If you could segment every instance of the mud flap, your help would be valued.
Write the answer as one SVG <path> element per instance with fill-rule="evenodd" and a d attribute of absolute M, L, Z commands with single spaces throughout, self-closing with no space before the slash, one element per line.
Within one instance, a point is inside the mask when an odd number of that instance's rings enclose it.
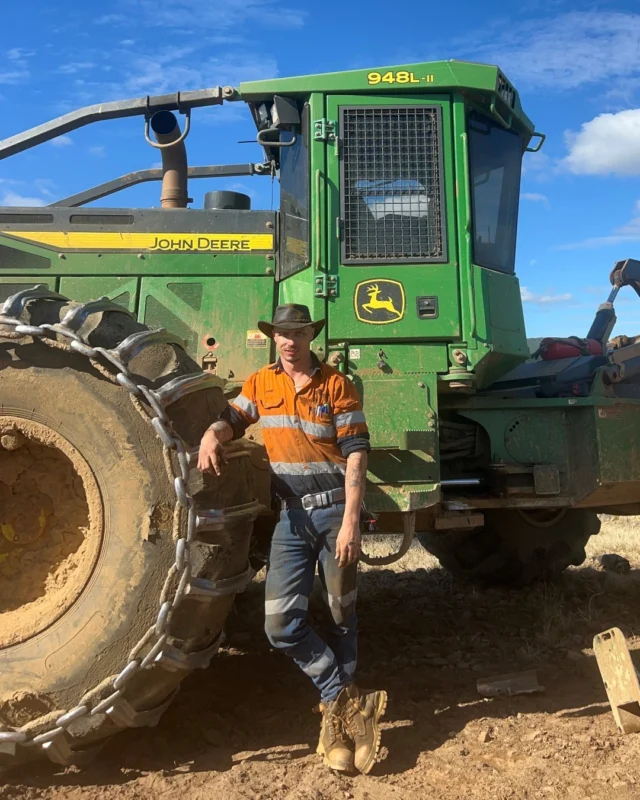
<path fill-rule="evenodd" d="M 623 633 L 616 627 L 594 636 L 594 652 L 616 723 L 620 732 L 626 734 L 640 731 L 640 677 L 634 665 Z"/>

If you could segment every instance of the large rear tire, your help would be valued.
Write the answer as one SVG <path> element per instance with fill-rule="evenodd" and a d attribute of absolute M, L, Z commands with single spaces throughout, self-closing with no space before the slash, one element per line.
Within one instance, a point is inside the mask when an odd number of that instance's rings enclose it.
<path fill-rule="evenodd" d="M 0 763 L 14 763 L 43 750 L 55 761 L 70 763 L 120 728 L 156 724 L 184 677 L 194 668 L 206 666 L 221 641 L 221 631 L 235 594 L 252 576 L 247 562 L 252 523 L 259 506 L 254 502 L 249 452 L 232 443 L 227 468 L 220 479 L 206 478 L 191 470 L 186 486 L 198 517 L 204 518 L 203 509 L 218 511 L 213 525 L 200 524 L 191 542 L 178 554 L 177 541 L 185 543 L 188 511 L 177 502 L 174 476 L 180 474 L 177 452 L 164 448 L 150 420 L 156 412 L 112 379 L 116 371 L 69 350 L 63 336 L 49 338 L 0 339 L 0 531 L 0 631 Z M 183 395 L 165 408 L 169 426 L 186 450 L 196 447 L 205 428 L 226 405 L 222 389 L 210 384 Z M 173 379 L 200 372 L 196 364 L 175 344 L 154 340 L 127 363 L 132 382 L 156 391 Z M 147 329 L 123 312 L 112 310 L 90 314 L 78 333 L 88 346 L 114 349 L 124 338 Z M 56 324 L 74 304 L 41 298 L 28 303 L 21 318 L 30 325 Z M 166 616 L 182 575 L 188 590 Z M 90 713 L 119 687 L 121 693 L 97 713 Z M 140 662 L 158 642 L 154 659 L 142 670 Z M 187 551 L 190 569 L 181 572 L 176 567 Z M 130 674 L 116 686 L 114 680 L 129 663 Z M 63 713 L 75 710 L 75 718 L 59 720 Z M 156 622 L 165 639 L 153 633 Z"/>
<path fill-rule="evenodd" d="M 417 537 L 425 549 L 438 558 L 443 567 L 457 576 L 478 582 L 524 586 L 536 580 L 557 576 L 569 566 L 579 566 L 586 559 L 585 546 L 590 536 L 599 532 L 600 522 L 596 514 L 590 511 L 578 509 L 527 512 L 509 509 L 485 511 L 485 527 L 471 530 L 446 532 L 421 532 Z"/>

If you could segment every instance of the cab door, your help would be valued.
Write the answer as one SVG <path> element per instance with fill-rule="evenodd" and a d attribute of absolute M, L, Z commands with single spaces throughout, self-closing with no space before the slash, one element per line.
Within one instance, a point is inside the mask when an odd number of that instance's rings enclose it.
<path fill-rule="evenodd" d="M 427 95 L 417 98 L 334 96 L 327 97 L 327 123 L 334 126 L 336 137 L 327 143 L 329 272 L 338 278 L 337 294 L 328 304 L 328 335 L 331 340 L 365 341 L 370 340 L 454 340 L 460 336 L 460 311 L 454 213 L 451 104 L 448 97 Z"/>

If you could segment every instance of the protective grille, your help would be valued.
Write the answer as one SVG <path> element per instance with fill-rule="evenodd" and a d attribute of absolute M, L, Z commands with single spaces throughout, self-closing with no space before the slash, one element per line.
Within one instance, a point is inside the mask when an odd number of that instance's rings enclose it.
<path fill-rule="evenodd" d="M 343 263 L 417 261 L 446 261 L 443 217 L 442 174 L 439 107 L 413 106 L 409 107 L 359 107 L 342 109 L 340 129 L 343 146 L 342 171 Z"/>

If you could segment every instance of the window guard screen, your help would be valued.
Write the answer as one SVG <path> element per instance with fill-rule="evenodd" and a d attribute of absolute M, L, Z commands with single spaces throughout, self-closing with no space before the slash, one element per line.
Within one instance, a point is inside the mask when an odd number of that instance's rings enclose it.
<path fill-rule="evenodd" d="M 443 262 L 447 261 L 445 232 L 441 128 L 441 108 L 437 106 L 358 106 L 341 108 L 340 131 L 342 157 L 341 170 L 343 235 L 342 240 L 342 260 L 343 264 L 415 262 Z"/>

